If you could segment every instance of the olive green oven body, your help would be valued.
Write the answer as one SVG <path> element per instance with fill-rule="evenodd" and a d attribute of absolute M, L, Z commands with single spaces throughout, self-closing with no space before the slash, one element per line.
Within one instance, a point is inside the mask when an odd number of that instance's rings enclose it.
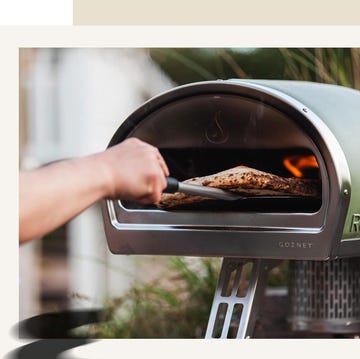
<path fill-rule="evenodd" d="M 266 201 L 248 200 L 230 208 L 222 207 L 198 210 L 168 211 L 160 210 L 152 206 L 140 206 L 134 203 L 115 200 L 103 200 L 102 209 L 106 235 L 110 250 L 117 254 L 147 254 L 262 258 L 323 260 L 331 258 L 360 256 L 360 162 L 359 158 L 360 110 L 360 92 L 339 86 L 294 81 L 228 80 L 195 83 L 175 88 L 146 102 L 127 118 L 115 133 L 108 146 L 112 146 L 129 137 L 137 137 L 159 148 L 169 167 L 171 175 L 181 180 L 212 173 L 238 165 L 244 165 L 284 176 L 290 176 L 282 166 L 282 158 L 295 154 L 315 156 L 319 168 L 316 175 L 321 182 L 321 198 L 316 201 L 286 201 L 275 197 Z"/>

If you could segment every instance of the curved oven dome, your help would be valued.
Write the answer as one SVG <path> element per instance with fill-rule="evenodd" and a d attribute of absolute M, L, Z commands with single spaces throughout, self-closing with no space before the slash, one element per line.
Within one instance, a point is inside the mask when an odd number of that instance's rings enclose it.
<path fill-rule="evenodd" d="M 347 89 L 334 86 L 284 81 L 250 81 L 230 80 L 197 83 L 179 87 L 159 95 L 145 103 L 126 119 L 113 136 L 109 147 L 131 136 L 136 136 L 158 147 L 165 158 L 172 175 L 180 180 L 210 174 L 238 165 L 244 165 L 287 177 L 292 176 L 283 164 L 284 157 L 292 155 L 310 155 L 315 157 L 319 170 L 311 175 L 321 179 L 322 196 L 320 201 L 304 207 L 294 203 L 290 206 L 274 201 L 254 206 L 240 205 L 227 211 L 219 207 L 212 210 L 163 211 L 152 207 L 143 207 L 119 201 L 103 201 L 103 214 L 109 247 L 114 253 L 219 256 L 236 256 L 256 258 L 323 259 L 339 255 L 360 254 L 360 242 L 346 239 L 360 239 L 358 234 L 349 234 L 345 224 L 351 221 L 351 213 L 347 216 L 350 200 L 354 203 L 351 192 L 352 187 L 347 159 L 337 139 L 338 124 L 327 127 L 328 113 L 349 112 L 348 103 L 354 101 L 354 92 L 349 97 Z M 337 103 L 334 99 L 337 92 L 341 94 Z M 319 110 L 326 106 L 323 117 Z M 356 95 L 359 100 L 359 92 L 355 91 Z"/>

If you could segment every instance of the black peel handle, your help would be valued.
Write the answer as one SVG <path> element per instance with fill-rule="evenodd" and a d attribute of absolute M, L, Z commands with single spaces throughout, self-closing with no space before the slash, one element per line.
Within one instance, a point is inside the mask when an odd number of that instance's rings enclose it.
<path fill-rule="evenodd" d="M 165 193 L 173 193 L 177 192 L 179 188 L 179 184 L 178 180 L 172 177 L 166 177 L 167 185 L 167 187 L 162 191 Z"/>

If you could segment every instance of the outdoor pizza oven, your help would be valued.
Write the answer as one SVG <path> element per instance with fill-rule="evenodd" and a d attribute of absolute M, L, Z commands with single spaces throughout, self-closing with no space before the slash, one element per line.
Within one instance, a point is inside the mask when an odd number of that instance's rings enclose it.
<path fill-rule="evenodd" d="M 171 175 L 181 181 L 192 177 L 208 175 L 239 165 L 243 165 L 284 177 L 301 176 L 319 181 L 322 193 L 318 198 L 254 197 L 232 202 L 214 201 L 208 207 L 192 208 L 177 210 L 161 210 L 153 206 L 142 206 L 128 201 L 108 200 L 103 201 L 103 215 L 109 248 L 115 254 L 147 254 L 282 259 L 301 259 L 322 260 L 340 257 L 360 256 L 360 162 L 359 158 L 360 110 L 360 92 L 339 86 L 294 81 L 220 80 L 185 85 L 166 92 L 146 102 L 127 118 L 114 135 L 109 145 L 114 145 L 129 137 L 137 137 L 159 148 L 168 165 Z M 294 159 L 301 159 L 312 162 L 311 166 L 292 168 L 285 165 Z"/>

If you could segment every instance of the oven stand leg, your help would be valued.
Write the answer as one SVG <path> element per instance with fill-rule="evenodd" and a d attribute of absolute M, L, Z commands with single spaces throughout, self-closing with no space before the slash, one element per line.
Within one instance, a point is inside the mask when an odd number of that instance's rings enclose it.
<path fill-rule="evenodd" d="M 218 282 L 214 297 L 205 338 L 237 338 L 242 339 L 251 337 L 256 322 L 259 305 L 263 297 L 266 284 L 267 273 L 281 262 L 277 260 L 252 259 L 232 258 L 224 258 L 222 264 Z M 249 275 L 248 270 L 251 270 L 248 285 L 246 278 Z"/>

